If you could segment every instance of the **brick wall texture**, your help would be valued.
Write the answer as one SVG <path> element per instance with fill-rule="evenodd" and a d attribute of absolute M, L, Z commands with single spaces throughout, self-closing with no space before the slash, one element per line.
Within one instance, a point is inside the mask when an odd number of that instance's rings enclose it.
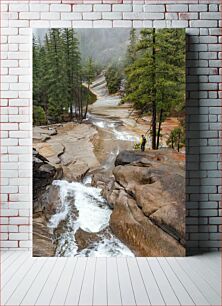
<path fill-rule="evenodd" d="M 220 207 L 221 189 L 220 134 L 222 89 L 221 84 L 222 62 L 221 37 L 221 5 L 219 0 L 171 0 L 167 1 L 155 0 L 73 0 L 35 0 L 21 1 L 1 1 L 1 144 L 1 222 L 1 248 L 8 249 L 27 249 L 32 247 L 31 209 L 32 203 L 32 177 L 31 150 L 32 142 L 31 138 L 32 130 L 31 116 L 32 108 L 32 28 L 65 27 L 92 28 L 133 27 L 138 28 L 147 27 L 166 28 L 186 28 L 187 38 L 187 188 L 187 246 L 188 254 L 204 251 L 217 250 L 221 247 L 221 211 Z"/>

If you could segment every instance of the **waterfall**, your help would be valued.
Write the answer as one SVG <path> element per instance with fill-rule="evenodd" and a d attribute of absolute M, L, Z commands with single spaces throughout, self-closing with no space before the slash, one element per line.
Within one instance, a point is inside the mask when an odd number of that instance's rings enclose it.
<path fill-rule="evenodd" d="M 118 238 L 114 236 L 109 227 L 109 221 L 112 211 L 104 198 L 100 195 L 101 189 L 89 186 L 90 179 L 85 178 L 85 184 L 74 182 L 70 183 L 64 180 L 56 180 L 52 183 L 60 188 L 60 197 L 62 204 L 58 211 L 49 219 L 48 227 L 54 230 L 58 227 L 61 221 L 64 221 L 65 226 L 64 231 L 57 239 L 57 245 L 56 256 L 93 256 L 97 257 L 106 256 L 135 256 Z M 80 251 L 75 236 L 76 232 L 80 229 L 88 233 L 96 233 L 98 237 L 95 241 L 91 243 L 89 247 Z"/>

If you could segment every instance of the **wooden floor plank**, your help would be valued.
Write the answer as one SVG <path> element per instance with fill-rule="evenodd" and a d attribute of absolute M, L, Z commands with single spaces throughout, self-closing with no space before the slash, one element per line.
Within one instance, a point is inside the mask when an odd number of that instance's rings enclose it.
<path fill-rule="evenodd" d="M 61 277 L 60 278 L 54 293 L 51 301 L 50 305 L 64 305 L 65 301 L 68 291 L 75 268 L 76 267 L 77 259 L 76 257 L 68 257 L 67 260 L 64 270 Z"/>
<path fill-rule="evenodd" d="M 204 254 L 197 256 L 194 257 L 202 263 L 206 263 L 205 264 L 210 270 L 211 268 L 212 273 L 215 273 L 213 274 L 218 275 L 218 270 L 220 270 L 221 265 L 221 261 L 220 256 L 217 255 L 213 253 L 207 253 L 209 254 Z"/>
<path fill-rule="evenodd" d="M 1 305 L 25 305 L 29 304 L 33 305 L 37 299 L 36 305 L 116 305 L 176 305 L 194 305 L 220 305 L 220 260 L 220 253 L 208 254 L 185 258 L 87 258 L 83 257 L 75 258 L 32 258 L 29 252 L 8 252 L 4 254 L 4 259 L 2 265 L 2 278 Z M 57 261 L 59 262 L 53 265 Z"/>
<path fill-rule="evenodd" d="M 47 281 L 40 294 L 35 304 L 36 305 L 50 305 L 51 299 L 54 293 L 54 291 L 61 276 L 66 262 L 66 258 L 58 258 L 58 259 L 54 268 L 51 272 Z"/>
<path fill-rule="evenodd" d="M 0 251 L 0 263 L 3 263 L 6 259 L 7 261 L 7 257 L 8 258 L 14 254 L 14 252 L 6 251 L 2 252 L 4 251 Z"/>
<path fill-rule="evenodd" d="M 200 261 L 194 257 L 190 257 L 189 259 L 189 263 L 192 268 L 193 269 L 198 273 L 199 273 L 204 280 L 213 288 L 215 289 L 218 294 L 222 293 L 221 292 L 221 271 L 219 268 L 217 274 L 212 271 L 209 267 L 209 265 L 205 265 L 202 261 Z M 188 260 L 186 259 L 185 259 L 186 261 Z"/>
<path fill-rule="evenodd" d="M 181 282 L 177 276 L 171 268 L 171 266 L 170 266 L 165 258 L 157 258 L 158 261 L 162 269 L 162 270 L 166 276 L 166 277 L 174 290 L 179 301 L 181 305 L 195 305 L 194 301 L 192 299 Z"/>
<path fill-rule="evenodd" d="M 14 266 L 16 265 L 16 261 L 20 258 L 18 257 L 24 257 L 24 253 L 23 255 L 22 252 L 15 252 L 14 256 L 11 256 L 6 260 L 5 261 L 2 265 L 1 263 L 1 272 L 2 276 L 4 273 L 5 275 L 7 271 L 12 265 Z"/>
<path fill-rule="evenodd" d="M 16 253 L 12 256 L 11 256 L 8 258 L 7 259 L 1 267 L 1 272 L 2 274 L 6 272 L 10 266 L 11 267 L 12 265 L 16 265 L 17 258 L 18 260 L 22 255 L 23 257 L 23 253 L 21 252 L 14 252 Z"/>
<path fill-rule="evenodd" d="M 77 262 L 74 270 L 73 273 L 70 284 L 68 289 L 67 294 L 64 305 L 78 305 L 79 299 L 80 294 L 82 286 L 84 276 L 86 267 L 87 259 L 86 257 L 79 257 L 78 259 L 77 257 Z"/>
<path fill-rule="evenodd" d="M 157 282 L 163 297 L 165 301 L 166 305 L 179 305 L 179 301 L 172 287 L 168 281 L 159 264 L 159 263 L 156 258 L 147 258 L 147 261 Z"/>
<path fill-rule="evenodd" d="M 120 286 L 118 276 L 117 263 L 117 259 L 113 257 L 109 257 L 111 258 L 107 258 L 107 293 L 108 305 L 122 305 L 121 298 L 120 290 Z"/>
<path fill-rule="evenodd" d="M 141 275 L 142 275 L 144 283 L 146 287 L 149 298 L 151 305 L 165 305 L 165 303 L 160 290 L 151 270 L 146 259 L 147 258 L 138 257 L 140 258 L 137 258 L 138 267 L 139 267 Z"/>
<path fill-rule="evenodd" d="M 9 281 L 11 280 L 13 276 L 17 274 L 19 269 L 23 269 L 22 268 L 28 258 L 30 258 L 30 256 L 26 253 L 21 255 L 16 262 L 16 265 L 15 263 L 8 268 L 6 272 L 7 273 L 2 273 L 1 278 L 1 291 L 5 285 L 6 286 Z"/>
<path fill-rule="evenodd" d="M 145 285 L 138 266 L 137 263 L 136 258 L 132 257 L 130 257 L 126 259 L 127 261 L 129 271 L 133 288 L 134 292 L 135 298 L 137 305 L 150 305 L 150 300 L 149 300 Z"/>
<path fill-rule="evenodd" d="M 132 285 L 128 268 L 126 261 L 126 258 L 120 258 L 117 258 L 117 263 L 119 279 L 121 296 L 122 304 L 125 305 L 136 305 L 136 303 Z"/>
<path fill-rule="evenodd" d="M 196 305 L 209 305 L 209 303 L 207 300 L 200 291 L 189 275 L 187 275 L 174 258 L 168 257 L 170 258 L 166 258 L 166 259 L 170 265 L 175 274 L 177 274 L 189 294 L 192 298 Z"/>
<path fill-rule="evenodd" d="M 42 266 L 45 264 L 46 260 L 45 258 L 38 258 L 38 260 L 34 262 L 34 264 L 28 272 L 24 277 L 15 290 L 12 294 L 7 301 L 6 305 L 20 305 L 21 302 L 24 296 L 29 289 L 31 285 L 35 278 L 41 270 Z M 10 282 L 8 286 L 9 288 L 10 284 Z"/>
<path fill-rule="evenodd" d="M 180 265 L 184 272 L 190 275 L 192 279 L 195 283 L 196 285 L 211 305 L 219 305 L 221 301 L 219 294 L 202 278 L 199 272 L 197 274 L 194 268 L 190 266 L 189 262 L 185 260 L 182 258 L 176 258 L 176 260 Z"/>
<path fill-rule="evenodd" d="M 52 269 L 56 263 L 57 259 L 58 258 L 46 258 L 44 266 L 42 267 L 37 276 L 32 284 L 21 302 L 21 305 L 35 305 L 36 302 L 41 292 L 45 285 L 50 274 L 52 270 Z"/>
<path fill-rule="evenodd" d="M 16 289 L 19 284 L 22 283 L 22 282 L 26 275 L 35 263 L 31 257 L 29 257 L 22 267 L 20 267 L 10 280 L 5 286 L 3 284 L 3 288 L 1 291 L 1 303 L 4 305 L 9 298 Z"/>
<path fill-rule="evenodd" d="M 106 258 L 97 258 L 96 263 L 95 273 L 94 286 L 93 301 L 93 305 L 107 305 L 107 279 L 106 281 L 107 273 L 107 265 Z"/>
<path fill-rule="evenodd" d="M 92 306 L 93 302 L 93 296 L 94 282 L 95 274 L 96 258 L 94 257 L 90 257 L 92 258 L 88 258 L 84 277 L 80 294 L 79 303 L 77 304 L 82 305 L 88 305 Z"/>

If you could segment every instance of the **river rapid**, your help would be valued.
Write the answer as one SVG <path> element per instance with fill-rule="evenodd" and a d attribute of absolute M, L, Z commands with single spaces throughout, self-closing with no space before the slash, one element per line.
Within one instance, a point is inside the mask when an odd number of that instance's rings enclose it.
<path fill-rule="evenodd" d="M 116 237 L 110 229 L 109 222 L 112 210 L 107 202 L 101 195 L 101 190 L 91 186 L 91 181 L 92 175 L 85 176 L 82 182 L 68 182 L 64 180 L 57 180 L 52 183 L 59 188 L 61 205 L 56 214 L 52 216 L 47 226 L 55 233 L 57 229 L 62 227 L 62 232 L 58 235 L 54 234 L 57 246 L 56 252 L 55 256 L 91 256 L 98 257 L 121 256 L 134 256 L 133 252 Z M 104 76 L 100 77 L 92 84 L 91 89 L 97 96 L 97 100 L 90 109 L 85 123 L 94 126 L 100 136 L 101 144 L 99 150 L 105 151 L 105 154 L 100 161 L 100 165 L 96 171 L 101 172 L 112 171 L 116 157 L 121 150 L 126 149 L 132 149 L 135 143 L 139 143 L 139 135 L 127 129 L 122 120 L 107 115 L 117 110 L 120 102 L 120 96 L 109 96 L 108 94 Z M 83 233 L 83 240 L 90 236 L 87 246 L 79 246 L 78 233 Z"/>
<path fill-rule="evenodd" d="M 52 184 L 58 189 L 60 202 L 54 215 L 52 215 L 48 223 L 48 229 L 51 233 L 56 247 L 55 256 L 90 256 L 99 257 L 122 256 L 135 256 L 133 252 L 121 241 L 113 234 L 109 224 L 112 210 L 109 204 L 101 195 L 101 189 L 92 186 L 92 174 L 99 173 L 108 176 L 112 175 L 112 170 L 118 153 L 123 150 L 132 150 L 135 144 L 139 143 L 141 133 L 147 136 L 147 141 L 146 147 L 151 149 L 151 140 L 147 135 L 148 121 L 142 124 L 137 122 L 135 117 L 130 117 L 131 109 L 124 105 L 120 105 L 121 98 L 118 96 L 111 96 L 108 94 L 104 76 L 100 76 L 92 85 L 90 89 L 97 97 L 96 102 L 89 106 L 89 111 L 87 116 L 82 125 L 77 125 L 72 123 L 58 129 L 58 133 L 46 141 L 42 141 L 38 134 L 44 133 L 45 130 L 37 131 L 36 142 L 36 149 L 53 164 L 59 164 L 63 166 L 63 172 L 67 180 L 55 180 Z M 72 168 L 76 161 L 80 162 L 80 171 L 78 172 L 79 168 Z M 76 176 L 80 173 L 86 173 L 85 177 L 81 180 L 77 182 L 81 176 Z M 70 170 L 65 174 L 64 168 Z M 163 133 L 170 133 L 167 129 Z M 82 163 L 85 166 L 81 169 Z"/>
<path fill-rule="evenodd" d="M 57 247 L 55 256 L 91 256 L 98 257 L 121 256 L 134 256 L 133 252 L 116 237 L 112 232 L 109 226 L 109 222 L 112 210 L 107 202 L 101 195 L 101 190 L 91 186 L 91 174 L 84 178 L 82 182 L 68 182 L 64 180 L 56 180 L 52 183 L 59 188 L 59 192 L 61 205 L 56 214 L 52 216 L 47 226 L 55 233 L 62 221 L 62 232 L 55 238 Z M 131 147 L 140 140 L 138 135 L 130 133 L 126 131 L 121 131 L 122 123 L 120 120 L 113 120 L 89 114 L 88 121 L 92 124 L 99 130 L 105 130 L 107 135 L 111 137 L 110 139 L 117 140 L 116 145 L 109 154 L 107 158 L 101 165 L 99 171 L 106 171 L 113 168 L 116 156 L 123 147 L 127 146 Z M 80 250 L 76 236 L 79 229 L 87 233 L 95 235 L 86 248 Z"/>

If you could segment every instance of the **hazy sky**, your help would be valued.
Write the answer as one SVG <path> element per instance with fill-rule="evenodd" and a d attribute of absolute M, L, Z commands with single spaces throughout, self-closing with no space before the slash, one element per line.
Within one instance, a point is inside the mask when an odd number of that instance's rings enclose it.
<path fill-rule="evenodd" d="M 130 28 L 95 29 L 89 28 L 91 29 L 75 29 L 80 43 L 80 48 L 81 54 L 83 59 L 89 57 L 93 57 L 95 61 L 99 62 L 101 64 L 106 64 L 109 62 L 119 62 L 124 57 L 127 47 L 129 38 Z M 33 33 L 37 38 L 38 36 L 42 42 L 45 35 L 49 29 L 34 29 Z"/>

